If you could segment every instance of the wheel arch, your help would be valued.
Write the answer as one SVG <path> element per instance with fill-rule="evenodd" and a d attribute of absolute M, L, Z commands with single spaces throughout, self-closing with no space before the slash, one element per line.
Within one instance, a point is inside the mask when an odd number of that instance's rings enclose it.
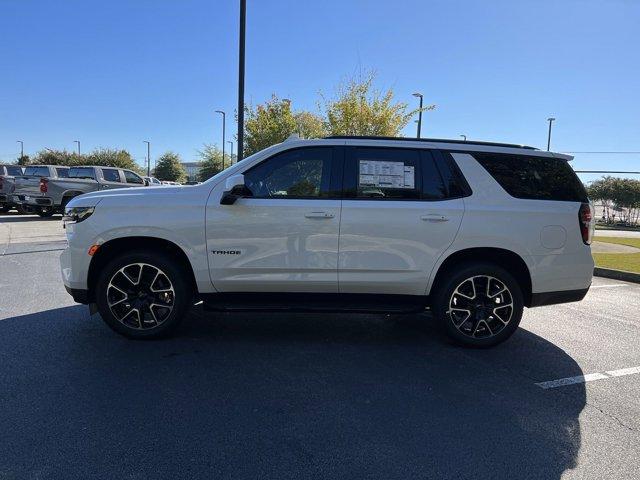
<path fill-rule="evenodd" d="M 496 264 L 505 269 L 514 276 L 521 288 L 525 306 L 530 307 L 532 299 L 532 283 L 530 270 L 523 258 L 518 254 L 510 250 L 492 247 L 478 247 L 460 250 L 452 253 L 441 263 L 431 284 L 430 293 L 432 293 L 446 275 L 460 265 L 465 263 L 482 261 Z"/>
<path fill-rule="evenodd" d="M 95 302 L 95 288 L 97 283 L 98 273 L 114 256 L 128 251 L 137 250 L 143 250 L 147 252 L 159 252 L 170 255 L 183 268 L 187 275 L 187 279 L 193 290 L 194 294 L 198 294 L 198 290 L 192 266 L 186 254 L 182 248 L 176 244 L 168 240 L 155 237 L 133 236 L 131 237 L 122 237 L 110 240 L 101 245 L 92 258 L 89 266 L 87 278 L 88 300 L 91 304 Z"/>

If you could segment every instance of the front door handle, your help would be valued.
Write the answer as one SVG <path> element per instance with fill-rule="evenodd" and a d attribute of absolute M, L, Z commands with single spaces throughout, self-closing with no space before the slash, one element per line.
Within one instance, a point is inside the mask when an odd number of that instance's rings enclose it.
<path fill-rule="evenodd" d="M 307 218 L 325 218 L 327 219 L 334 218 L 335 215 L 332 213 L 330 213 L 322 211 L 317 211 L 319 212 L 310 212 L 305 214 L 306 219 Z"/>
<path fill-rule="evenodd" d="M 431 222 L 445 222 L 449 220 L 449 218 L 443 215 L 437 214 L 427 214 L 429 215 L 425 215 L 421 216 L 421 220 Z"/>

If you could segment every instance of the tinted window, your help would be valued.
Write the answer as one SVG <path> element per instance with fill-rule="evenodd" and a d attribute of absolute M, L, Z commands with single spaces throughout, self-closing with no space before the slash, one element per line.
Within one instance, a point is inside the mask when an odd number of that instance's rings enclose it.
<path fill-rule="evenodd" d="M 6 168 L 7 170 L 7 174 L 11 176 L 19 176 L 23 174 L 22 171 L 21 167 L 15 166 L 8 166 Z"/>
<path fill-rule="evenodd" d="M 69 169 L 69 175 L 68 173 L 69 178 L 78 178 L 91 179 L 95 179 L 95 173 L 93 168 L 89 167 L 73 167 Z"/>
<path fill-rule="evenodd" d="M 445 186 L 448 198 L 458 198 L 471 195 L 471 190 L 469 186 L 450 153 L 446 152 L 436 152 L 436 154 L 440 156 L 441 160 L 438 164 L 440 172 L 442 175 Z"/>
<path fill-rule="evenodd" d="M 332 148 L 305 148 L 284 152 L 276 155 L 259 164 L 244 174 L 245 178 L 245 184 L 255 197 L 261 198 L 300 197 L 304 198 L 326 196 L 330 185 Z"/>
<path fill-rule="evenodd" d="M 102 168 L 102 175 L 104 180 L 108 182 L 119 182 L 121 181 L 119 173 L 120 172 L 116 169 L 112 169 Z"/>
<path fill-rule="evenodd" d="M 144 184 L 144 180 L 141 177 L 131 171 L 123 170 L 125 177 L 127 183 Z"/>
<path fill-rule="evenodd" d="M 443 179 L 439 171 L 431 154 L 425 151 L 422 155 L 422 199 L 427 200 L 437 200 L 447 198 L 447 189 L 444 184 Z"/>
<path fill-rule="evenodd" d="M 352 154 L 349 159 L 345 176 L 346 189 L 345 198 L 394 199 L 420 199 L 421 178 L 419 174 L 420 168 L 420 154 L 418 150 L 408 149 L 355 147 L 351 150 Z"/>
<path fill-rule="evenodd" d="M 558 158 L 482 153 L 473 153 L 474 157 L 509 194 L 517 198 L 530 199 L 586 202 L 587 196 L 584 187 L 567 161 Z"/>
<path fill-rule="evenodd" d="M 56 168 L 56 173 L 59 178 L 67 178 L 68 176 L 68 170 L 70 169 L 64 168 Z"/>
<path fill-rule="evenodd" d="M 24 175 L 29 176 L 39 176 L 48 177 L 49 175 L 49 171 L 48 167 L 42 166 L 29 166 L 25 168 L 25 172 Z"/>

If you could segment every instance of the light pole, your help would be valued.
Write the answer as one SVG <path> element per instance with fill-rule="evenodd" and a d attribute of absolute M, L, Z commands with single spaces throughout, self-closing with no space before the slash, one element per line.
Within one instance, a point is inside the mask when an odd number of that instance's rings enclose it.
<path fill-rule="evenodd" d="M 423 95 L 417 92 L 412 94 L 415 97 L 419 97 L 419 113 L 417 131 L 417 138 L 421 138 L 421 127 L 422 117 L 423 99 Z"/>
<path fill-rule="evenodd" d="M 467 141 L 467 136 L 463 134 L 461 134 L 460 137 L 462 137 L 465 142 Z"/>
<path fill-rule="evenodd" d="M 150 177 L 150 142 L 148 141 L 143 141 L 143 143 L 147 144 L 147 176 Z"/>
<path fill-rule="evenodd" d="M 224 171 L 225 155 L 225 138 L 226 120 L 226 116 L 225 112 L 220 110 L 216 110 L 215 112 L 221 114 L 222 116 L 223 123 L 222 144 L 222 165 Z"/>
<path fill-rule="evenodd" d="M 77 145 L 77 151 L 79 157 L 81 154 L 80 145 L 80 141 L 78 140 L 74 140 L 74 143 L 78 144 Z"/>
<path fill-rule="evenodd" d="M 551 134 L 552 126 L 552 122 L 556 120 L 554 117 L 551 117 L 547 119 L 549 123 L 548 133 L 548 137 L 547 150 L 548 152 L 550 149 Z"/>
<path fill-rule="evenodd" d="M 20 140 L 19 140 L 16 142 L 21 144 L 21 155 L 20 153 L 21 159 L 24 157 L 24 142 Z"/>
<path fill-rule="evenodd" d="M 245 72 L 245 50 L 246 16 L 246 0 L 240 0 L 240 17 L 239 40 L 239 61 L 238 94 L 238 105 L 237 109 L 238 121 L 237 148 L 238 161 L 242 160 L 243 156 L 244 136 L 244 94 Z"/>
<path fill-rule="evenodd" d="M 233 141 L 226 142 L 230 144 L 230 165 L 234 164 L 233 163 Z"/>

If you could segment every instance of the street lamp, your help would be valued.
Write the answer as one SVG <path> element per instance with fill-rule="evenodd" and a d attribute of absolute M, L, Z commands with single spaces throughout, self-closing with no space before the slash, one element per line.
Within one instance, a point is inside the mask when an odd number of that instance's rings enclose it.
<path fill-rule="evenodd" d="M 150 177 L 150 142 L 148 141 L 143 141 L 143 143 L 147 144 L 147 176 Z"/>
<path fill-rule="evenodd" d="M 226 116 L 225 112 L 220 110 L 216 110 L 215 113 L 220 113 L 222 116 L 223 123 L 222 144 L 222 165 L 224 171 L 225 153 L 225 138 L 226 120 Z"/>
<path fill-rule="evenodd" d="M 237 139 L 238 161 L 242 160 L 243 156 L 244 136 L 244 94 L 245 72 L 245 50 L 246 16 L 246 0 L 240 0 L 240 17 L 239 40 L 239 65 L 238 88 L 238 105 L 237 109 L 238 121 L 237 129 L 238 127 Z"/>
<path fill-rule="evenodd" d="M 21 144 L 21 160 L 24 156 L 24 142 L 20 140 L 19 140 L 16 142 Z"/>
<path fill-rule="evenodd" d="M 74 143 L 78 144 L 77 145 L 78 156 L 82 155 L 81 154 L 80 147 L 80 141 L 78 140 L 74 140 Z"/>
<path fill-rule="evenodd" d="M 548 138 L 547 151 L 551 150 L 550 149 L 551 132 L 552 128 L 552 122 L 556 120 L 554 117 L 551 117 L 547 119 L 549 123 L 548 134 Z"/>
<path fill-rule="evenodd" d="M 465 142 L 467 141 L 467 136 L 463 134 L 461 134 L 460 137 L 462 137 Z"/>
<path fill-rule="evenodd" d="M 233 163 L 233 141 L 226 142 L 230 144 L 230 153 L 231 151 L 230 158 L 230 165 L 234 164 Z"/>
<path fill-rule="evenodd" d="M 417 138 L 421 138 L 421 127 L 422 117 L 423 99 L 423 95 L 417 92 L 412 94 L 415 97 L 419 97 L 419 113 L 417 131 Z"/>

